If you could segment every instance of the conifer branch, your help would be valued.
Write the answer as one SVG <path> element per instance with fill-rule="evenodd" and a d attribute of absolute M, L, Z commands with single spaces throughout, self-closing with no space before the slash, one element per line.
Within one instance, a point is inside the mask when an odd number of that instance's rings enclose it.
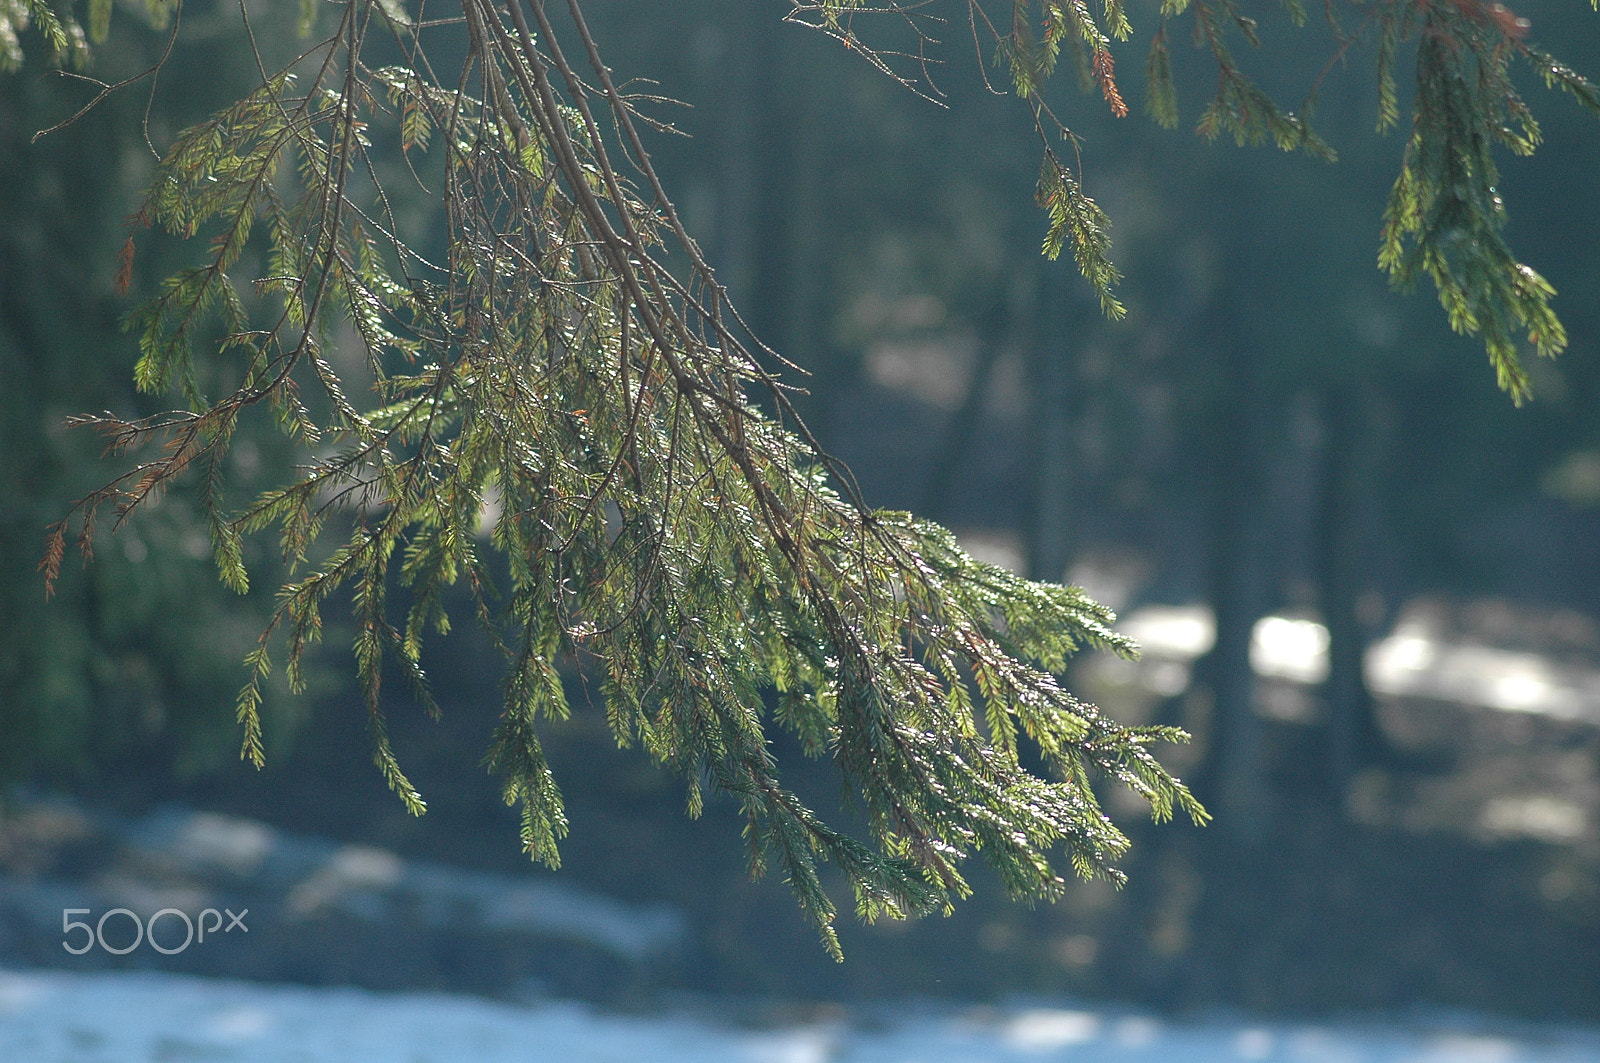
<path fill-rule="evenodd" d="M 1531 42 L 1532 24 L 1502 3 L 1485 0 L 1431 0 L 1349 5 L 1358 28 L 1343 30 L 1336 0 L 1326 0 L 1325 17 L 1333 51 L 1298 112 L 1282 108 L 1252 79 L 1234 53 L 1235 39 L 1259 49 L 1257 22 L 1234 0 L 1164 0 L 1146 56 L 1146 113 L 1161 126 L 1175 127 L 1180 119 L 1167 30 L 1172 19 L 1190 14 L 1195 42 L 1212 56 L 1217 86 L 1194 127 L 1206 139 L 1230 134 L 1239 145 L 1269 144 L 1333 161 L 1337 153 L 1310 125 L 1311 106 L 1324 73 L 1363 40 L 1373 40 L 1378 91 L 1377 127 L 1382 132 L 1400 123 L 1400 97 L 1393 73 L 1402 46 L 1414 41 L 1418 60 L 1412 131 L 1380 231 L 1379 266 L 1403 289 L 1423 275 L 1432 280 L 1452 329 L 1481 337 L 1500 386 L 1519 404 L 1532 393 L 1518 354 L 1519 339 L 1544 357 L 1557 355 L 1567 344 L 1565 329 L 1553 307 L 1554 287 L 1516 256 L 1502 234 L 1507 214 L 1497 183 L 1496 146 L 1526 156 L 1539 145 L 1538 126 L 1511 79 L 1512 64 L 1523 61 L 1546 82 L 1600 116 L 1600 88 Z M 1114 77 L 1113 47 L 1133 32 L 1121 3 L 1108 3 L 1099 17 L 1081 0 L 946 0 L 950 8 L 963 6 L 980 54 L 991 49 L 996 63 L 1009 73 L 1014 93 L 1032 113 L 1045 156 L 1037 197 L 1049 220 L 1042 249 L 1052 258 L 1068 245 L 1108 317 L 1120 316 L 1108 218 L 1082 190 L 1088 183 L 1079 164 L 1066 168 L 1056 156 L 1055 143 L 1078 140 L 1045 98 L 1063 47 L 1072 55 L 1082 88 L 1097 92 L 1117 117 L 1128 111 Z M 871 14 L 896 16 L 919 32 L 937 4 L 819 0 L 796 5 L 790 19 L 817 27 L 885 70 L 890 64 L 855 27 Z M 1296 28 L 1307 22 L 1300 0 L 1283 0 L 1283 12 Z"/>
<path fill-rule="evenodd" d="M 463 0 L 461 23 L 421 25 L 370 0 L 347 0 L 337 30 L 229 109 L 182 134 L 163 158 L 138 222 L 209 243 L 200 264 L 179 272 L 129 321 L 141 340 L 140 386 L 182 393 L 191 410 L 141 422 L 95 419 L 119 450 L 165 436 L 166 450 L 83 502 L 81 549 L 91 549 L 95 506 L 114 500 L 122 517 L 195 467 L 221 578 L 238 591 L 247 587 L 245 537 L 274 528 L 291 571 L 236 705 L 246 760 L 262 763 L 261 690 L 278 657 L 294 688 L 333 594 L 350 590 L 355 654 L 377 769 L 411 811 L 424 808 L 388 740 L 382 674 L 394 664 L 430 706 L 424 648 L 450 625 L 444 590 L 465 576 L 506 660 L 505 706 L 487 758 L 521 815 L 523 849 L 554 867 L 568 822 L 540 743 L 540 722 L 569 714 L 561 661 L 598 670 L 613 733 L 684 775 L 697 813 L 703 779 L 734 800 L 747 824 L 752 870 L 779 869 L 836 956 L 835 905 L 821 885 L 821 863 L 843 869 L 864 919 L 940 910 L 968 891 L 960 863 L 977 852 L 1018 896 L 1058 895 L 1065 868 L 1113 877 L 1127 841 L 1097 807 L 1095 779 L 1122 779 L 1149 797 L 1156 816 L 1206 813 L 1144 748 L 1182 733 L 1122 728 L 1060 688 L 1054 675 L 1081 645 L 1133 652 L 1104 610 L 1073 590 L 1028 582 L 969 558 L 941 527 L 869 508 L 795 414 L 771 352 L 742 338 L 748 333 L 653 169 L 634 108 L 605 67 L 578 0 L 561 4 L 589 78 L 566 55 L 547 0 Z M 403 242 L 373 147 L 382 136 L 405 158 L 442 155 L 446 259 L 434 268 Z M 240 421 L 261 410 L 309 453 L 300 475 L 234 511 L 225 507 L 226 449 Z M 784 785 L 768 741 L 772 726 L 792 730 L 809 756 L 831 757 L 866 812 L 860 839 L 827 824 Z M 1085 200 L 1063 167 L 1051 191 L 1080 262 L 1102 254 Z M 399 40 L 408 65 L 371 67 L 362 58 L 374 16 Z M 448 33 L 465 34 L 466 60 L 453 80 L 439 77 L 426 55 Z M 372 380 L 366 396 L 342 378 L 331 351 L 352 335 Z M 68 525 L 55 529 L 42 567 L 56 578 Z M 1022 766 L 1022 742 L 1042 750 L 1049 777 Z M 476 531 L 491 497 L 499 508 L 486 544 Z M 258 248 L 266 276 L 234 277 Z M 1116 96 L 1109 59 L 1096 58 L 1104 92 Z M 221 399 L 207 400 L 201 384 L 231 377 Z M 502 555 L 505 577 L 492 577 L 484 547 Z M 1048 49 L 1087 25 L 1061 22 Z M 669 250 L 688 264 L 680 274 L 662 265 Z"/>
<path fill-rule="evenodd" d="M 839 951 L 820 863 L 843 869 L 865 919 L 942 909 L 968 892 L 962 862 L 979 854 L 1019 897 L 1058 896 L 1065 871 L 1112 877 L 1128 841 L 1098 806 L 1095 783 L 1115 779 L 1148 799 L 1154 817 L 1207 814 L 1148 748 L 1185 737 L 1173 728 L 1124 728 L 1061 688 L 1056 676 L 1084 645 L 1132 654 L 1109 612 L 1074 589 L 1029 582 L 964 554 L 947 530 L 904 514 L 872 511 L 794 413 L 777 355 L 752 341 L 653 169 L 634 100 L 616 87 L 575 0 L 462 0 L 461 19 L 416 21 L 388 0 L 342 0 L 336 30 L 231 107 L 180 135 L 163 157 L 136 225 L 160 226 L 202 249 L 133 317 L 141 388 L 180 394 L 188 409 L 141 421 L 88 417 L 118 451 L 162 441 L 162 450 L 83 499 L 50 533 L 42 566 L 48 587 L 58 576 L 72 522 L 87 559 L 103 503 L 124 518 L 195 469 L 221 580 L 240 592 L 249 585 L 244 537 L 274 529 L 291 572 L 236 706 L 247 760 L 264 757 L 259 708 L 275 639 L 293 687 L 334 593 L 349 589 L 356 631 L 353 648 L 378 770 L 412 812 L 424 808 L 388 741 L 381 675 L 395 664 L 429 706 L 425 646 L 450 625 L 444 590 L 465 578 L 506 662 L 504 706 L 489 754 L 531 857 L 555 866 L 568 821 L 538 731 L 569 712 L 562 662 L 598 672 L 612 733 L 684 775 L 692 814 L 703 807 L 703 782 L 731 798 L 746 823 L 752 872 L 780 869 L 831 951 Z M 1539 131 L 1506 73 L 1514 58 L 1597 111 L 1593 86 L 1525 41 L 1526 26 L 1475 0 L 1378 5 L 1380 82 L 1404 41 L 1418 40 L 1418 102 L 1404 167 L 1385 220 L 1383 263 L 1401 283 L 1427 273 L 1457 328 L 1482 332 L 1505 388 L 1523 395 L 1515 332 L 1552 354 L 1565 343 L 1547 285 L 1505 247 L 1492 150 L 1533 151 Z M 1111 50 L 1132 31 L 1119 2 L 1011 0 L 1007 18 L 965 0 L 973 34 L 987 33 L 1041 139 L 1046 254 L 1068 249 L 1112 316 L 1118 314 L 1106 216 L 1087 194 L 1076 139 L 1046 95 L 1063 49 L 1113 114 L 1126 112 Z M 1232 0 L 1171 0 L 1162 19 L 1190 12 L 1220 71 L 1200 132 L 1323 152 L 1305 119 L 1277 108 L 1233 62 L 1230 35 L 1253 42 L 1253 25 Z M 792 732 L 808 755 L 831 758 L 865 813 L 860 838 L 826 824 L 784 785 L 768 739 L 773 726 Z M 229 510 L 224 455 L 245 418 L 271 419 L 307 458 L 297 477 Z M 445 252 L 435 266 L 407 244 L 390 206 L 380 142 L 398 159 L 438 158 Z M 896 55 L 874 51 L 855 31 L 858 16 L 891 13 L 929 43 L 926 5 L 823 0 L 794 11 L 891 72 Z M 35 23 L 67 60 L 82 29 L 41 0 L 0 0 L 0 37 Z M 1177 120 L 1163 33 L 1157 32 L 1150 108 L 1159 121 Z M 374 23 L 398 41 L 401 65 L 369 66 L 365 40 Z M 333 351 L 352 335 L 368 380 L 345 380 Z M 466 53 L 457 71 L 439 73 L 428 56 Z M 1381 123 L 1398 105 L 1380 92 Z M 264 276 L 235 276 L 256 260 Z"/>

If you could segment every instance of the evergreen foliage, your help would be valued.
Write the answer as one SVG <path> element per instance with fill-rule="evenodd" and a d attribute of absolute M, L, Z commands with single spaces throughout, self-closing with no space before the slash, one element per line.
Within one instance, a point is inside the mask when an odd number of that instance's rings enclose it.
<path fill-rule="evenodd" d="M 1416 76 L 1412 129 L 1383 220 L 1378 262 L 1396 286 L 1408 289 L 1420 275 L 1432 280 L 1453 329 L 1482 338 L 1499 383 L 1519 404 L 1532 393 L 1518 354 L 1518 333 L 1542 356 L 1554 356 L 1566 347 L 1566 332 L 1550 303 L 1556 290 L 1514 255 L 1502 233 L 1507 218 L 1492 150 L 1499 145 L 1519 155 L 1531 155 L 1540 142 L 1540 128 L 1512 80 L 1513 65 L 1519 63 L 1600 116 L 1600 89 L 1530 40 L 1531 23 L 1502 4 L 1476 0 L 1386 1 L 1324 7 L 1334 51 L 1297 112 L 1281 108 L 1241 67 L 1230 43 L 1261 47 L 1257 22 L 1234 0 L 1163 0 L 1146 59 L 1146 112 L 1164 127 L 1177 126 L 1179 115 L 1168 26 L 1187 16 L 1195 45 L 1209 54 L 1216 69 L 1216 91 L 1201 111 L 1194 129 L 1208 140 L 1229 133 L 1240 145 L 1269 143 L 1333 161 L 1336 152 L 1311 126 L 1318 83 L 1363 42 L 1373 46 L 1379 91 L 1378 130 L 1388 130 L 1401 119 L 1395 69 L 1401 47 L 1414 41 Z M 963 7 L 976 44 L 991 43 L 1017 94 L 1030 107 L 1045 155 L 1038 199 L 1050 217 L 1043 250 L 1053 259 L 1066 245 L 1112 317 L 1122 313 L 1112 291 L 1119 274 L 1110 260 L 1106 216 L 1082 190 L 1083 179 L 1059 161 L 1054 145 L 1059 138 L 1077 148 L 1077 138 L 1046 101 L 1044 90 L 1065 47 L 1085 86 L 1099 90 L 1112 114 L 1122 118 L 1128 110 L 1117 84 L 1111 46 L 1133 33 L 1121 0 L 1107 0 L 1100 15 L 1077 0 L 1011 0 L 1008 19 L 994 20 L 981 0 L 951 0 L 952 15 Z M 900 78 L 936 91 L 927 76 L 930 29 L 943 22 L 929 4 L 866 4 L 861 0 L 822 0 L 797 6 L 795 17 L 812 22 L 893 72 L 890 61 L 903 53 L 879 54 L 855 29 L 856 15 L 894 14 L 914 28 L 918 69 Z M 1284 16 L 1297 28 L 1307 21 L 1300 0 L 1283 0 Z"/>
<path fill-rule="evenodd" d="M 247 590 L 244 537 L 274 528 L 290 577 L 236 705 L 247 759 L 263 762 L 262 683 L 277 665 L 296 689 L 327 605 L 347 590 L 377 767 L 410 810 L 424 807 L 386 740 L 381 679 L 396 667 L 429 704 L 422 646 L 450 628 L 442 591 L 465 580 L 506 658 L 505 707 L 487 759 L 521 813 L 525 851 L 554 867 L 567 821 L 538 737 L 540 721 L 569 713 L 560 658 L 600 674 L 612 731 L 685 776 L 692 815 L 709 787 L 733 796 L 744 816 L 752 871 L 779 870 L 837 955 L 821 862 L 841 868 L 865 919 L 935 911 L 968 892 L 960 863 L 979 852 L 1018 897 L 1054 897 L 1063 887 L 1056 847 L 1079 875 L 1111 875 L 1127 841 L 1099 808 L 1094 785 L 1114 779 L 1147 798 L 1156 817 L 1206 814 L 1148 750 L 1178 730 L 1121 727 L 1061 688 L 1054 675 L 1085 644 L 1130 653 L 1109 612 L 1074 589 L 1026 581 L 965 555 L 945 529 L 905 514 L 871 511 L 797 418 L 771 352 L 752 340 L 657 178 L 640 132 L 640 101 L 605 68 L 578 1 L 463 2 L 459 17 L 346 0 L 331 27 L 305 6 L 302 27 L 328 32 L 274 72 L 260 49 L 261 85 L 166 150 L 136 224 L 208 241 L 204 254 L 129 318 L 139 340 L 138 387 L 181 394 L 186 408 L 146 419 L 81 416 L 119 452 L 160 444 L 161 450 L 81 502 L 51 533 L 43 568 L 53 583 L 72 536 L 87 553 L 103 506 L 121 523 L 192 472 L 223 583 Z M 1506 387 L 1525 393 L 1511 332 L 1526 327 L 1546 354 L 1562 346 L 1548 286 L 1505 252 L 1489 151 L 1495 141 L 1531 149 L 1537 132 L 1503 74 L 1519 56 L 1591 105 L 1591 86 L 1524 42 L 1522 27 L 1469 0 L 1451 0 L 1461 14 L 1418 23 L 1409 4 L 1373 7 L 1385 72 L 1400 41 L 1419 39 L 1420 104 L 1386 233 L 1385 263 L 1399 278 L 1432 275 L 1457 328 L 1483 332 Z M 1115 115 L 1126 113 L 1110 47 L 1132 31 L 1120 7 L 1016 0 L 1002 23 L 974 0 L 965 7 L 975 36 L 987 33 L 1046 145 L 1037 196 L 1049 219 L 1044 249 L 1052 258 L 1068 247 L 1109 314 L 1118 314 L 1105 213 L 1084 193 L 1076 142 L 1043 95 L 1062 49 Z M 1167 3 L 1148 63 L 1152 115 L 1175 119 L 1164 23 L 1189 11 L 1218 65 L 1220 86 L 1198 129 L 1327 154 L 1304 117 L 1276 108 L 1234 64 L 1225 38 L 1253 27 L 1232 3 Z M 866 818 L 865 842 L 825 823 L 784 785 L 767 738 L 769 726 L 790 730 L 809 755 L 832 757 Z M 243 424 L 265 414 L 305 453 L 298 477 L 241 505 L 226 500 L 228 448 Z M 33 22 L 63 61 L 78 61 L 86 35 L 69 13 L 31 1 L 0 9 L 5 42 Z M 396 210 L 388 189 L 413 179 L 443 201 L 445 235 L 437 253 Z M 860 3 L 832 0 L 794 10 L 892 72 L 895 58 L 855 35 Z M 923 10 L 891 4 L 925 44 Z M 1473 92 L 1454 85 L 1465 63 L 1475 64 Z M 1497 126 L 1507 115 L 1525 123 L 1515 138 Z M 466 53 L 452 69 L 429 57 Z"/>
<path fill-rule="evenodd" d="M 87 548 L 103 505 L 123 521 L 193 469 L 223 582 L 247 589 L 242 537 L 272 527 L 295 574 L 255 652 L 238 708 L 246 758 L 262 763 L 261 690 L 279 634 L 292 686 L 333 593 L 350 588 L 356 623 L 355 649 L 380 772 L 411 810 L 424 808 L 387 742 L 380 696 L 385 664 L 399 666 L 426 700 L 423 640 L 448 629 L 441 589 L 468 580 L 507 657 L 506 706 L 488 758 L 522 813 L 524 849 L 552 866 L 567 822 L 538 738 L 539 721 L 569 712 L 557 657 L 577 658 L 601 674 L 612 729 L 685 775 L 693 814 L 707 785 L 735 796 L 745 818 L 753 871 L 776 866 L 837 951 L 819 861 L 842 868 L 865 918 L 926 913 L 967 892 L 959 861 L 979 850 L 1018 896 L 1054 896 L 1064 885 L 1050 853 L 1060 845 L 1079 874 L 1110 874 L 1127 841 L 1099 809 L 1090 780 L 1116 779 L 1148 797 L 1157 816 L 1204 811 L 1147 751 L 1175 729 L 1120 727 L 1063 691 L 1052 675 L 1084 643 L 1130 652 L 1107 612 L 1073 589 L 1030 583 L 966 556 L 945 530 L 902 514 L 876 512 L 828 485 L 829 463 L 792 414 L 785 390 L 740 335 L 736 316 L 656 179 L 635 126 L 639 117 L 598 59 L 577 4 L 567 6 L 595 86 L 582 84 L 541 4 L 504 11 L 473 1 L 463 7 L 470 54 L 460 75 L 438 79 L 417 49 L 455 26 L 415 25 L 397 11 L 352 2 L 331 34 L 238 103 L 181 135 L 162 159 L 137 222 L 210 242 L 202 263 L 178 272 L 129 320 L 141 343 L 135 378 L 144 391 L 178 390 L 189 408 L 142 420 L 83 416 L 120 452 L 160 439 L 163 449 L 81 503 L 78 538 Z M 438 151 L 448 240 L 438 265 L 407 245 L 385 197 L 380 129 L 409 154 Z M 298 480 L 231 511 L 223 500 L 225 456 L 242 417 L 266 410 L 311 456 Z M 811 755 L 832 755 L 870 824 L 867 844 L 824 823 L 783 785 L 765 734 L 771 724 L 790 729 Z M 366 403 L 333 366 L 341 333 L 361 351 L 374 402 Z M 475 532 L 488 509 L 507 575 L 499 580 Z M 372 31 L 386 35 L 410 65 L 367 65 Z M 350 531 L 330 552 L 317 549 L 330 514 L 348 511 Z M 56 578 L 70 531 L 65 521 L 53 530 L 43 568 Z M 205 380 L 236 373 L 220 400 L 206 396 Z M 1025 766 L 1037 752 L 1055 775 L 1048 781 Z M 234 279 L 243 264 L 260 271 L 252 289 Z M 219 331 L 216 356 L 196 354 Z"/>
<path fill-rule="evenodd" d="M 83 409 L 154 410 L 171 401 L 135 396 L 130 372 L 136 352 L 117 327 L 129 304 L 114 289 L 119 233 L 149 174 L 150 153 L 140 125 L 147 101 L 136 92 L 110 96 L 67 135 L 28 142 L 35 131 L 79 110 L 88 93 L 79 77 L 52 75 L 45 49 L 29 47 L 23 71 L 0 86 L 0 318 L 0 495 L 0 699 L 0 785 L 78 786 L 102 794 L 138 794 L 152 777 L 187 778 L 225 766 L 237 747 L 235 725 L 216 705 L 229 703 L 239 684 L 239 664 L 271 610 L 276 565 L 252 559 L 260 589 L 244 600 L 220 593 L 195 499 L 179 494 L 143 516 L 135 529 L 97 545 L 95 564 L 61 582 L 55 600 L 45 608 L 37 570 L 41 531 L 105 478 L 97 441 L 88 433 L 61 431 L 64 416 Z M 162 84 L 177 89 L 191 122 L 250 86 L 252 70 L 231 62 L 207 71 L 204 83 L 173 67 Z M 159 61 L 168 35 L 135 26 L 94 51 L 93 75 L 113 82 Z M 289 447 L 268 425 L 240 437 L 231 471 L 236 492 L 263 487 Z M 282 751 L 308 701 L 273 696 L 268 712 L 269 749 Z M 182 263 L 188 248 L 145 247 L 136 284 Z M 191 13 L 185 24 L 191 32 L 214 16 Z M 173 118 L 166 107 L 154 126 Z"/>

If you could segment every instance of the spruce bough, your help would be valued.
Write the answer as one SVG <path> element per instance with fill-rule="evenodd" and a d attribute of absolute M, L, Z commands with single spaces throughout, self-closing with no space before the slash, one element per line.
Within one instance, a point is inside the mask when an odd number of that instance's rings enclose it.
<path fill-rule="evenodd" d="M 348 592 L 377 768 L 413 813 L 425 808 L 387 741 L 379 679 L 397 666 L 430 708 L 423 642 L 450 629 L 444 589 L 465 581 L 505 658 L 505 701 L 487 758 L 521 815 L 525 851 L 554 867 L 566 825 L 559 788 L 540 747 L 539 722 L 569 714 L 560 660 L 599 676 L 611 731 L 684 776 L 692 815 L 709 787 L 731 796 L 743 816 L 752 872 L 780 871 L 836 956 L 835 910 L 818 874 L 823 862 L 842 870 L 863 919 L 943 910 L 968 891 L 961 864 L 979 854 L 1017 897 L 1053 898 L 1065 888 L 1064 870 L 1113 877 L 1128 841 L 1100 809 L 1093 785 L 1114 780 L 1146 798 L 1156 819 L 1207 814 L 1149 748 L 1186 737 L 1174 727 L 1123 727 L 1065 691 L 1055 677 L 1082 646 L 1134 653 L 1107 611 L 1076 589 L 1027 581 L 968 556 L 941 526 L 868 507 L 794 414 L 781 358 L 751 338 L 650 165 L 636 100 L 619 89 L 586 27 L 581 0 L 464 0 L 447 15 L 386 0 L 343 0 L 328 13 L 303 0 L 304 52 L 273 73 L 243 15 L 263 78 L 246 98 L 181 135 L 164 153 L 124 251 L 125 284 L 141 227 L 160 227 L 205 249 L 132 316 L 141 390 L 182 395 L 184 407 L 149 419 L 83 416 L 118 451 L 161 448 L 83 501 L 50 532 L 43 569 L 53 583 L 72 536 L 87 554 L 103 507 L 121 523 L 182 477 L 197 482 L 222 582 L 246 590 L 245 536 L 273 530 L 291 571 L 236 705 L 246 759 L 262 764 L 261 684 L 280 664 L 294 688 L 334 593 Z M 1517 58 L 1598 111 L 1594 87 L 1526 42 L 1526 25 L 1477 0 L 1360 4 L 1361 30 L 1334 29 L 1342 53 L 1361 31 L 1376 36 L 1383 124 L 1398 119 L 1391 70 L 1402 42 L 1419 41 L 1417 117 L 1383 230 L 1383 263 L 1399 281 L 1431 275 L 1456 328 L 1482 333 L 1503 385 L 1519 400 L 1527 390 L 1512 334 L 1521 327 L 1544 354 L 1564 343 L 1546 283 L 1504 249 L 1491 145 L 1532 151 L 1538 131 L 1504 73 Z M 1044 252 L 1069 250 L 1110 315 L 1120 314 L 1104 213 L 1085 193 L 1073 137 L 1044 94 L 1063 51 L 1116 115 L 1127 112 L 1110 49 L 1132 31 L 1118 2 L 1097 13 L 1063 0 L 951 1 L 980 40 L 987 35 L 1044 142 L 1038 200 L 1048 216 Z M 1277 108 L 1239 71 L 1226 41 L 1254 33 L 1233 0 L 1169 0 L 1148 54 L 1148 111 L 1166 125 L 1178 120 L 1167 57 L 1167 22 L 1189 16 L 1218 63 L 1219 86 L 1198 130 L 1332 154 L 1303 117 Z M 290 481 L 238 507 L 226 501 L 229 445 L 246 419 L 269 417 L 300 446 L 305 462 Z M 789 730 L 808 756 L 832 758 L 863 814 L 862 838 L 825 823 L 783 784 L 767 731 Z M 86 28 L 44 0 L 0 5 L 0 58 L 16 62 L 18 31 L 36 25 L 61 62 L 81 65 L 110 25 L 109 0 L 92 0 Z M 867 13 L 898 12 L 927 44 L 924 8 L 827 0 L 792 11 L 900 77 L 854 26 Z M 398 217 L 399 181 L 443 200 L 443 241 L 435 254 Z M 178 29 L 176 3 L 149 0 L 149 20 Z M 446 71 L 429 52 L 466 56 Z"/>

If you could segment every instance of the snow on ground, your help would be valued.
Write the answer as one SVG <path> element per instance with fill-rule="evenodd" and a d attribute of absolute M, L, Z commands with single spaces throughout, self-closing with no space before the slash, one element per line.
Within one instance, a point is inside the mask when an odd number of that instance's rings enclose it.
<path fill-rule="evenodd" d="M 1092 1008 L 906 1008 L 903 1013 L 884 1012 L 871 1022 L 838 1020 L 764 1029 L 740 1028 L 685 1014 L 619 1015 L 568 1002 L 514 1005 L 433 993 L 378 994 L 354 989 L 323 989 L 220 981 L 148 972 L 87 974 L 0 970 L 0 1059 L 8 1063 L 153 1063 L 178 1060 L 223 1063 L 752 1063 L 1216 1063 L 1241 1060 L 1292 1063 L 1600 1063 L 1600 1030 L 1503 1025 L 1462 1017 L 1434 1022 L 1315 1025 L 1255 1023 L 1237 1017 L 1174 1023 L 1134 1012 Z"/>

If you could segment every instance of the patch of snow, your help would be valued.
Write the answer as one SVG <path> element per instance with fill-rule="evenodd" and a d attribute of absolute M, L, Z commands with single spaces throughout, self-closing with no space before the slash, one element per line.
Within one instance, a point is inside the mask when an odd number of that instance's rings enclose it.
<path fill-rule="evenodd" d="M 1593 1063 L 1600 1060 L 1600 1031 L 1569 1027 L 1515 1027 L 1508 1033 L 1479 1018 L 1438 1024 L 1272 1024 L 1230 1016 L 1190 1022 L 1162 1021 L 1126 1010 L 1087 1007 L 886 1011 L 871 1025 L 834 1021 L 752 1031 L 679 1014 L 619 1015 L 564 1001 L 522 1006 L 433 993 L 380 994 L 359 990 L 260 985 L 149 972 L 88 974 L 0 970 L 0 1059 L 22 1063 L 148 1063 L 178 1059 L 230 1063 L 501 1063 L 547 1060 L 563 1063 L 970 1063 L 1233 1063 L 1244 1059 L 1276 1063 Z"/>

